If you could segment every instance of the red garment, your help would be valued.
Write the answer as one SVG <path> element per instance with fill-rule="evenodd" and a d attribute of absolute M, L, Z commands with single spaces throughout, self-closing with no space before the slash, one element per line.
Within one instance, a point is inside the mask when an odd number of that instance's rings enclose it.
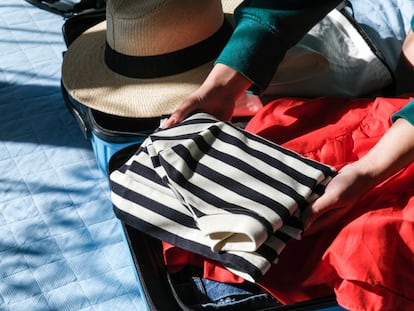
<path fill-rule="evenodd" d="M 300 241 L 290 240 L 278 263 L 274 265 L 258 283 L 282 302 L 288 303 L 317 298 L 335 293 L 339 304 L 348 310 L 414 310 L 414 164 L 366 194 L 343 220 L 340 224 L 336 223 L 322 232 L 311 236 L 306 236 Z M 264 106 L 247 125 L 246 129 L 316 160 L 333 166 L 339 170 L 343 166 L 358 159 L 372 147 L 390 126 L 390 115 L 409 102 L 409 98 L 395 99 L 380 98 L 374 99 L 319 98 L 315 99 L 293 99 L 283 98 Z M 205 277 L 222 281 L 241 281 L 215 263 L 204 261 Z M 171 256 L 166 256 L 167 262 L 171 263 Z"/>

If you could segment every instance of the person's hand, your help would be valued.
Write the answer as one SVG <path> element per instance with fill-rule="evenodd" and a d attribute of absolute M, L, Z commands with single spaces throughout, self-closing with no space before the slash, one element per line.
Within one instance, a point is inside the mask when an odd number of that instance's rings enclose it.
<path fill-rule="evenodd" d="M 360 172 L 357 165 L 349 165 L 342 168 L 334 178 L 328 184 L 323 195 L 316 200 L 306 208 L 303 216 L 303 220 L 305 227 L 305 234 L 309 235 L 317 232 L 329 225 L 337 223 L 354 205 L 358 198 L 372 187 L 371 179 Z"/>
<path fill-rule="evenodd" d="M 408 121 L 402 118 L 398 118 L 379 141 L 371 148 L 367 154 L 357 161 L 342 168 L 339 172 L 328 184 L 323 195 L 306 208 L 303 216 L 303 220 L 305 228 L 305 234 L 311 234 L 320 230 L 324 227 L 341 219 L 362 195 L 377 185 L 414 162 L 414 126 Z"/>
<path fill-rule="evenodd" d="M 196 91 L 189 95 L 171 115 L 162 127 L 169 127 L 180 122 L 193 113 L 197 111 L 202 111 L 210 114 L 221 120 L 229 121 L 232 115 L 236 100 L 250 87 L 251 82 L 241 74 L 227 66 L 222 64 L 216 64 L 205 81 Z"/>

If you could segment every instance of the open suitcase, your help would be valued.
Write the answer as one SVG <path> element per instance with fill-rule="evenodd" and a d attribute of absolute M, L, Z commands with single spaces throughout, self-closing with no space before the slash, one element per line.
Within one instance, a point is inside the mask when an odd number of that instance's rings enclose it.
<path fill-rule="evenodd" d="M 62 93 L 68 108 L 78 122 L 87 139 L 91 141 L 99 167 L 105 173 L 109 173 L 123 164 L 134 152 L 147 135 L 155 130 L 159 126 L 160 118 L 144 119 L 128 119 L 104 114 L 86 107 L 72 100 L 62 85 Z M 213 310 L 207 307 L 201 309 L 189 305 L 177 289 L 180 285 L 181 279 L 169 274 L 163 258 L 162 242 L 134 228 L 123 222 L 124 232 L 129 246 L 136 270 L 137 281 L 143 289 L 148 309 L 152 311 L 195 310 Z M 265 293 L 257 286 L 253 284 L 248 284 L 248 289 L 252 294 L 267 298 L 253 304 L 235 304 L 214 310 L 255 310 L 259 311 L 282 310 L 344 310 L 336 304 L 335 296 L 288 305 L 283 305 Z M 62 28 L 63 36 L 68 47 L 83 31 L 106 19 L 104 10 L 75 15 L 67 19 Z M 191 279 L 192 274 L 185 276 Z"/>

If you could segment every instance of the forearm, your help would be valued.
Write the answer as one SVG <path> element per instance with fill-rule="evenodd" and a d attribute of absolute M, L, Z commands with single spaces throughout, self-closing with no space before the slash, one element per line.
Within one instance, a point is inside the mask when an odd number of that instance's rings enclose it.
<path fill-rule="evenodd" d="M 374 147 L 363 157 L 351 165 L 367 182 L 366 186 L 370 187 L 380 183 L 400 170 L 406 167 L 414 161 L 414 126 L 404 119 L 400 117 Z"/>
<path fill-rule="evenodd" d="M 242 73 L 247 77 L 260 89 L 264 89 L 270 81 L 288 49 L 298 42 L 313 26 L 341 2 L 340 0 L 280 0 L 276 1 L 262 0 L 245 0 L 235 11 L 234 18 L 237 26 L 228 43 L 218 58 L 216 62 L 224 64 Z"/>

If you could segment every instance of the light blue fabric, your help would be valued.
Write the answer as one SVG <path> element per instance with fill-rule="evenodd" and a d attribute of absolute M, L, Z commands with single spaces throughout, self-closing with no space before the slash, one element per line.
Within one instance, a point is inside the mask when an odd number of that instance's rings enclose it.
<path fill-rule="evenodd" d="M 62 17 L 37 8 L 21 0 L 0 0 L 0 310 L 22 311 L 53 310 L 148 310 L 141 289 L 137 281 L 129 250 L 119 222 L 113 214 L 107 181 L 98 168 L 89 142 L 85 140 L 77 124 L 66 108 L 60 92 L 60 70 L 64 45 L 61 28 L 64 21 Z"/>
<path fill-rule="evenodd" d="M 255 289 L 248 285 L 235 285 L 218 282 L 198 277 L 193 277 L 193 278 L 176 286 L 177 293 L 185 304 L 186 302 L 192 309 L 197 310 L 251 310 L 254 308 L 261 309 L 271 306 L 282 305 L 269 295 L 255 288 Z"/>
<path fill-rule="evenodd" d="M 191 281 L 183 282 L 176 286 L 177 294 L 195 310 L 204 311 L 246 310 L 265 310 L 270 307 L 274 307 L 282 304 L 278 302 L 266 293 L 250 286 L 249 284 L 239 285 L 226 284 L 198 277 L 193 277 Z M 325 307 L 320 306 L 317 310 L 322 311 L 346 311 L 341 306 L 329 306 L 326 303 Z M 303 304 L 301 307 L 296 306 L 291 309 L 305 310 Z M 309 306 L 308 309 L 315 310 L 315 306 Z"/>
<path fill-rule="evenodd" d="M 387 63 L 393 71 L 396 68 L 403 41 L 410 28 L 410 22 L 414 12 L 414 0 L 349 0 L 352 3 L 355 19 L 359 22 L 366 32 L 383 54 Z"/>

